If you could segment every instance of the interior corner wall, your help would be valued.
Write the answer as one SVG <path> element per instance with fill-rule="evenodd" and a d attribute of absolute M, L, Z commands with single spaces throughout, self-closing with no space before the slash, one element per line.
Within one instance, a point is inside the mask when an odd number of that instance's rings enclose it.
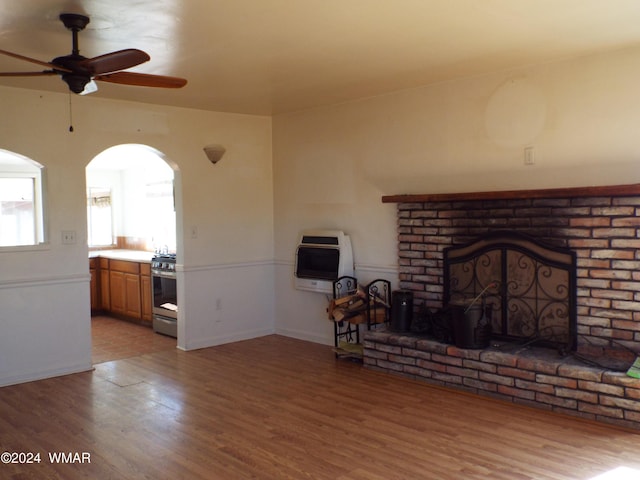
<path fill-rule="evenodd" d="M 640 73 L 639 47 L 412 89 L 344 104 L 275 116 L 273 122 L 276 300 L 276 331 L 329 344 L 333 341 L 331 324 L 326 320 L 326 297 L 293 289 L 293 261 L 297 237 L 302 229 L 319 227 L 345 230 L 352 238 L 357 277 L 362 282 L 378 276 L 397 282 L 397 250 L 395 205 L 380 202 L 383 195 L 469 192 L 625 184 L 640 182 L 640 142 L 636 127 L 640 122 L 640 89 L 636 86 Z M 526 148 L 533 148 L 534 165 L 524 165 Z"/>
<path fill-rule="evenodd" d="M 91 339 L 85 179 L 85 167 L 95 155 L 112 146 L 130 143 L 148 145 L 161 152 L 177 169 L 178 244 L 179 269 L 183 281 L 178 293 L 186 303 L 179 314 L 183 337 L 179 341 L 181 349 L 199 348 L 236 339 L 262 335 L 274 331 L 273 288 L 273 191 L 271 147 L 271 117 L 229 114 L 138 103 L 106 100 L 96 96 L 74 97 L 74 133 L 68 131 L 69 98 L 67 93 L 55 93 L 0 87 L 0 109 L 11 114 L 0 117 L 0 148 L 24 155 L 44 165 L 46 169 L 47 244 L 31 249 L 0 249 L 0 386 L 91 369 Z M 227 150 L 222 160 L 213 166 L 201 148 L 210 143 L 221 143 Z M 77 240 L 73 245 L 62 245 L 62 231 L 75 231 Z M 250 287 L 257 302 L 246 302 L 238 309 L 238 300 Z"/>

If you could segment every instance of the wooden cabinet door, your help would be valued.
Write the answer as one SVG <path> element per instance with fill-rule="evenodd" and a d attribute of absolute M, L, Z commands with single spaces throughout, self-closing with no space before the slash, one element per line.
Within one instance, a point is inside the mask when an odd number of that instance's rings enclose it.
<path fill-rule="evenodd" d="M 120 260 L 108 260 L 100 258 L 99 286 L 96 290 L 96 301 L 99 301 L 99 308 L 112 313 L 150 324 L 152 320 L 152 290 L 149 264 Z M 92 309 L 94 299 L 92 295 Z"/>
<path fill-rule="evenodd" d="M 152 289 L 151 278 L 150 276 L 142 275 L 140 284 L 141 290 L 141 306 L 142 320 L 145 322 L 152 322 Z"/>
<path fill-rule="evenodd" d="M 114 313 L 121 314 L 125 313 L 126 296 L 125 279 L 125 274 L 122 272 L 114 271 L 110 271 L 109 277 L 110 285 L 110 310 Z"/>
<path fill-rule="evenodd" d="M 141 318 L 141 298 L 140 277 L 138 274 L 124 273 L 124 280 L 125 298 L 124 307 L 124 312 L 127 316 L 139 319 Z"/>
<path fill-rule="evenodd" d="M 101 309 L 108 311 L 111 309 L 110 295 L 110 283 L 109 270 L 101 268 L 100 271 L 100 296 L 99 300 Z"/>
<path fill-rule="evenodd" d="M 98 310 L 100 307 L 99 302 L 98 281 L 96 269 L 92 268 L 90 270 L 90 298 L 91 310 L 94 311 Z"/>

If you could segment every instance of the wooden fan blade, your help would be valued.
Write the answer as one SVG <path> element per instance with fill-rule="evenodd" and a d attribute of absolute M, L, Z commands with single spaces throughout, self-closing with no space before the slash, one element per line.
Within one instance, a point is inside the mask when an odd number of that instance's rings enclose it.
<path fill-rule="evenodd" d="M 11 52 L 4 50 L 0 50 L 0 54 L 4 55 L 29 62 L 43 66 L 47 67 L 63 72 L 71 72 L 71 70 L 64 67 L 47 62 L 42 61 Z"/>
<path fill-rule="evenodd" d="M 181 88 L 187 84 L 187 80 L 182 78 L 130 72 L 116 72 L 110 74 L 94 76 L 94 80 L 96 80 L 127 85 L 164 88 Z"/>
<path fill-rule="evenodd" d="M 79 66 L 88 70 L 91 75 L 99 75 L 127 69 L 133 67 L 150 60 L 150 56 L 146 52 L 136 49 L 124 49 L 99 56 L 83 60 L 77 63 Z"/>
<path fill-rule="evenodd" d="M 21 77 L 38 76 L 42 76 L 57 75 L 57 71 L 49 70 L 48 71 L 32 72 L 0 72 L 0 77 Z"/>

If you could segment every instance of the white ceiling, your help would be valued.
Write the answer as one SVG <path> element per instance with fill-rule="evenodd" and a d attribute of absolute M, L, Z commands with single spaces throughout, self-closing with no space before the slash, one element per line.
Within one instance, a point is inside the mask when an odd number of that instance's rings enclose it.
<path fill-rule="evenodd" d="M 80 36 L 80 52 L 88 58 L 124 48 L 139 48 L 149 53 L 152 60 L 131 70 L 137 72 L 186 77 L 190 83 L 181 90 L 134 87 L 100 83 L 96 96 L 220 111 L 269 115 L 343 102 L 423 85 L 632 46 L 640 44 L 640 0 L 81 0 L 0 0 L 0 48 L 45 61 L 71 52 L 71 35 L 57 19 L 60 12 L 85 13 L 92 21 Z M 57 77 L 0 78 L 1 85 L 66 92 L 66 85 Z M 0 55 L 0 71 L 42 70 L 36 65 Z"/>

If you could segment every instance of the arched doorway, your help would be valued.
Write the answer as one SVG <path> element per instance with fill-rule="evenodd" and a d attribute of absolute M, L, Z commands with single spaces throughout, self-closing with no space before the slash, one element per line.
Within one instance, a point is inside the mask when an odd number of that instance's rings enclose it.
<path fill-rule="evenodd" d="M 137 144 L 125 144 L 108 148 L 93 158 L 86 168 L 87 208 L 87 236 L 92 266 L 92 285 L 97 284 L 92 291 L 92 327 L 94 344 L 93 361 L 99 363 L 150 351 L 167 344 L 168 336 L 156 334 L 150 327 L 145 331 L 139 330 L 140 325 L 147 327 L 154 325 L 152 285 L 155 279 L 151 274 L 150 262 L 156 252 L 177 254 L 177 216 L 175 188 L 177 166 L 168 162 L 161 152 L 149 146 Z M 119 337 L 120 341 L 111 339 L 108 344 L 95 338 L 108 325 L 108 336 Z M 136 344 L 127 345 L 132 336 L 151 335 L 147 338 L 137 340 Z M 171 339 L 173 349 L 177 343 Z M 105 324 L 105 316 L 111 323 Z M 177 318 L 175 325 L 177 337 Z"/>

